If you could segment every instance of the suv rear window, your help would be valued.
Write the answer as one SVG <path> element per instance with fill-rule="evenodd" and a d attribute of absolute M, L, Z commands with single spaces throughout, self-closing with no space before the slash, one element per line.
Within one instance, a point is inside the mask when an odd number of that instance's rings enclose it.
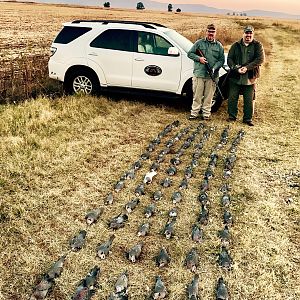
<path fill-rule="evenodd" d="M 60 32 L 57 36 L 54 41 L 54 43 L 65 44 L 67 44 L 81 36 L 87 32 L 91 30 L 91 28 L 83 27 L 79 27 L 65 26 Z"/>
<path fill-rule="evenodd" d="M 90 44 L 91 47 L 108 49 L 115 50 L 128 51 L 132 51 L 132 40 L 133 32 L 129 30 L 112 29 L 108 29 L 101 34 L 93 40 Z"/>

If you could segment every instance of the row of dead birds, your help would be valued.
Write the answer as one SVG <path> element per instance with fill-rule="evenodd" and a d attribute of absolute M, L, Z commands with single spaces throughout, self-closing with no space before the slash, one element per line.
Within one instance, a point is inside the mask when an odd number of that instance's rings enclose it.
<path fill-rule="evenodd" d="M 43 275 L 42 279 L 36 287 L 32 296 L 30 299 L 44 299 L 48 292 L 53 287 L 54 279 L 60 275 L 60 272 L 56 272 L 54 276 L 50 271 Z M 70 246 L 72 251 L 77 251 L 82 248 L 82 246 L 84 243 L 86 235 L 86 231 L 82 230 L 81 232 L 70 241 Z M 86 220 L 88 225 L 95 223 L 103 211 L 103 208 L 100 208 L 89 212 L 86 216 Z M 187 149 L 190 145 L 193 140 L 193 136 L 191 139 L 187 139 L 183 145 L 176 154 L 174 158 L 171 162 L 174 166 L 178 163 L 179 157 L 184 153 L 183 149 Z M 112 228 L 116 227 L 113 225 L 115 222 L 117 228 L 127 220 L 128 216 L 124 215 L 120 215 L 110 222 Z M 97 251 L 100 258 L 105 256 L 106 251 L 105 248 L 111 243 L 113 238 L 111 238 L 106 244 L 100 245 Z M 131 255 L 136 251 L 138 252 L 141 245 L 128 251 L 128 258 L 132 261 L 136 260 L 135 255 Z M 172 234 L 172 223 L 166 225 L 166 237 L 171 236 Z M 53 266 L 54 269 L 62 265 L 65 258 L 63 255 Z M 189 129 L 187 128 L 177 134 L 177 140 L 179 140 L 183 134 L 187 133 Z M 179 125 L 173 122 L 172 126 L 167 126 L 165 130 L 165 134 L 171 130 L 169 129 L 174 127 Z M 198 144 L 198 149 L 202 149 L 204 140 Z M 114 299 L 126 299 L 125 296 L 121 293 L 119 298 L 111 298 Z M 160 161 L 162 156 L 168 153 L 166 150 L 164 153 L 159 153 Z M 206 138 L 209 136 L 209 132 L 203 133 Z M 78 294 L 84 294 L 79 287 Z M 166 144 L 172 146 L 170 139 Z M 88 295 L 92 296 L 92 292 L 88 292 L 87 296 Z M 150 172 L 154 172 L 153 167 L 153 164 Z M 73 298 L 76 299 L 81 299 L 80 296 Z M 138 191 L 143 189 L 137 189 L 136 193 L 140 193 Z M 157 143 L 157 140 L 161 135 L 159 135 L 157 139 L 155 139 Z M 91 299 L 86 297 L 82 299 Z M 201 125 L 198 129 L 203 128 Z M 133 179 L 128 177 L 125 179 Z M 133 164 L 138 166 L 138 163 Z M 185 179 L 189 178 L 188 175 Z"/>
<path fill-rule="evenodd" d="M 200 192 L 198 199 L 201 204 L 201 210 L 198 219 L 198 223 L 205 226 L 208 222 L 209 212 L 208 208 L 209 202 L 209 198 L 207 192 L 209 188 L 209 181 L 213 176 L 215 167 L 216 167 L 218 156 L 216 152 L 227 144 L 229 135 L 228 128 L 227 126 L 221 133 L 220 141 L 214 148 L 210 156 L 210 160 L 208 164 L 208 167 L 205 172 L 203 180 L 200 185 Z M 232 259 L 227 248 L 230 241 L 230 234 L 229 229 L 233 222 L 233 218 L 231 213 L 228 209 L 230 204 L 229 185 L 226 183 L 221 186 L 220 190 L 222 193 L 221 200 L 221 204 L 224 209 L 223 218 L 224 228 L 218 232 L 218 234 L 221 240 L 221 249 L 218 258 L 218 264 L 222 267 L 229 269 L 231 269 L 233 260 Z M 236 160 L 236 154 L 237 147 L 245 133 L 241 130 L 234 139 L 229 150 L 229 154 L 224 161 L 224 165 L 223 178 L 228 179 L 231 175 L 232 169 Z M 203 230 L 195 223 L 193 231 L 194 240 L 199 240 L 203 234 Z"/>

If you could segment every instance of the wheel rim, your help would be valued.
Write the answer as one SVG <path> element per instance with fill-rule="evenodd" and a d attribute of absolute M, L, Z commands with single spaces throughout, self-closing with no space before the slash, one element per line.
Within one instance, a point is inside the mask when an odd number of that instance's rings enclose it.
<path fill-rule="evenodd" d="M 81 75 L 81 76 L 76 76 L 73 82 L 73 89 L 76 94 L 91 94 L 93 87 L 91 80 L 87 76 Z"/>

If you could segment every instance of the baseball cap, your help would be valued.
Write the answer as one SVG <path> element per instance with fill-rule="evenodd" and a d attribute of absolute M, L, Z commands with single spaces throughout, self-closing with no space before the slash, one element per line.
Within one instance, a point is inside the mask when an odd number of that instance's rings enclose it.
<path fill-rule="evenodd" d="M 244 26 L 244 32 L 254 32 L 254 30 L 253 26 L 249 25 L 248 24 L 245 28 Z"/>
<path fill-rule="evenodd" d="M 214 24 L 210 24 L 207 26 L 207 30 L 210 31 L 216 31 L 216 28 Z"/>

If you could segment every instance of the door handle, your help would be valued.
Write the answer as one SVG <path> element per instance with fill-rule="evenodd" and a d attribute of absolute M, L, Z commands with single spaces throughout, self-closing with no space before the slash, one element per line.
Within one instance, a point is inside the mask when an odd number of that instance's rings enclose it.
<path fill-rule="evenodd" d="M 98 56 L 98 54 L 93 52 L 94 53 L 88 53 L 88 55 L 93 56 Z"/>
<path fill-rule="evenodd" d="M 138 61 L 144 61 L 144 59 L 142 58 L 136 58 L 133 60 Z"/>

